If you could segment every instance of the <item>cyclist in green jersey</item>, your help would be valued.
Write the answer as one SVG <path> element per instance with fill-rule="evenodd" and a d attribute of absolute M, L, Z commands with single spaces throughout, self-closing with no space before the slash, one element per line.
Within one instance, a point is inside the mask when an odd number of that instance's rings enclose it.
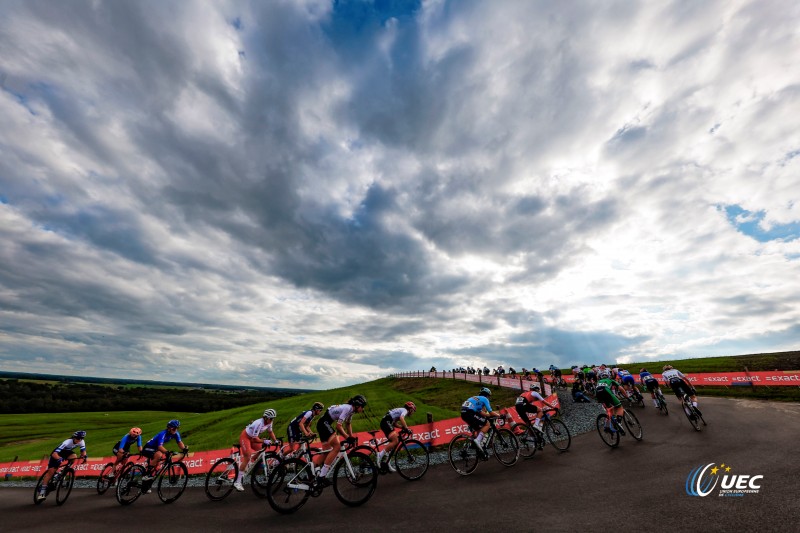
<path fill-rule="evenodd" d="M 610 372 L 606 369 L 601 369 L 598 375 L 599 379 L 596 388 L 596 398 L 598 402 L 603 404 L 607 408 L 612 408 L 612 414 L 615 418 L 621 428 L 622 420 L 621 418 L 624 413 L 624 409 L 619 399 L 613 391 L 613 387 L 619 387 L 622 385 L 611 378 Z M 606 428 L 605 431 L 610 432 L 614 432 L 613 428 Z"/>

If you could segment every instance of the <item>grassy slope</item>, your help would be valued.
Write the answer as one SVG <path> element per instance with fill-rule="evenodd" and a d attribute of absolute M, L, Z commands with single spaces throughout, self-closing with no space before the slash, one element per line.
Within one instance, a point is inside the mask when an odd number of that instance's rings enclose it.
<path fill-rule="evenodd" d="M 414 401 L 419 410 L 408 422 L 415 424 L 426 421 L 426 413 L 431 413 L 435 420 L 458 417 L 461 402 L 478 391 L 477 384 L 460 381 L 421 379 L 401 379 L 386 378 L 354 386 L 301 395 L 239 408 L 200 414 L 126 411 L 107 413 L 85 413 L 0 415 L 0 462 L 12 461 L 17 456 L 27 459 L 40 459 L 78 428 L 87 430 L 87 448 L 90 456 L 109 456 L 114 443 L 133 425 L 141 426 L 147 439 L 161 429 L 169 419 L 176 417 L 181 420 L 184 440 L 195 451 L 226 448 L 236 441 L 244 426 L 262 413 L 266 407 L 277 409 L 278 415 L 275 425 L 276 435 L 285 438 L 288 422 L 315 401 L 322 401 L 326 406 L 344 402 L 354 394 L 364 394 L 369 402 L 365 415 L 356 415 L 353 420 L 354 430 L 378 429 L 379 420 L 389 408 L 400 406 L 408 400 Z M 490 387 L 493 391 L 493 405 L 504 406 L 512 405 L 517 394 L 509 389 Z"/>

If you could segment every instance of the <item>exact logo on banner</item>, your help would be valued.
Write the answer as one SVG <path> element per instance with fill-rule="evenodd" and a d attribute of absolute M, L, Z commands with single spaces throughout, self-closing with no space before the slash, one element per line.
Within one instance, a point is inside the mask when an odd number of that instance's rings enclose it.
<path fill-rule="evenodd" d="M 718 497 L 742 497 L 747 494 L 758 494 L 761 487 L 761 481 L 765 477 L 761 475 L 755 475 L 731 474 L 732 467 L 723 463 L 718 466 L 714 463 L 702 465 L 692 470 L 687 477 L 685 486 L 687 495 L 703 497 L 710 496 L 719 483 Z"/>

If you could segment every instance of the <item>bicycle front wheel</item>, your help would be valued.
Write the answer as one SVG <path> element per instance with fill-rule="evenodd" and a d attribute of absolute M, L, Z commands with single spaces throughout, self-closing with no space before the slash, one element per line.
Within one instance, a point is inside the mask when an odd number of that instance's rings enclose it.
<path fill-rule="evenodd" d="M 110 477 L 114 470 L 114 463 L 107 463 L 104 467 L 99 476 L 97 482 L 97 492 L 101 495 L 105 493 L 112 484 L 114 480 Z"/>
<path fill-rule="evenodd" d="M 607 415 L 603 413 L 599 415 L 596 420 L 596 426 L 598 433 L 605 444 L 612 448 L 617 446 L 619 443 L 619 433 L 613 430 Z"/>
<path fill-rule="evenodd" d="M 640 441 L 643 439 L 643 429 L 635 414 L 631 412 L 625 411 L 623 418 L 624 423 L 630 434 L 635 440 Z"/>
<path fill-rule="evenodd" d="M 75 474 L 73 468 L 66 468 L 63 473 L 59 481 L 56 491 L 56 504 L 60 506 L 65 503 L 69 496 L 73 487 Z"/>
<path fill-rule="evenodd" d="M 566 425 L 563 421 L 556 419 L 551 419 L 546 423 L 544 425 L 544 433 L 551 444 L 558 450 L 562 452 L 566 451 L 569 447 L 571 443 L 571 435 Z"/>
<path fill-rule="evenodd" d="M 520 454 L 519 447 L 519 443 L 515 435 L 510 429 L 497 429 L 492 444 L 495 456 L 500 463 L 507 467 L 512 466 L 517 462 Z"/>
<path fill-rule="evenodd" d="M 36 485 L 34 489 L 33 501 L 37 505 L 41 504 L 44 500 L 38 497 L 41 489 L 43 485 L 43 479 L 47 470 L 45 468 L 45 472 L 41 474 Z"/>
<path fill-rule="evenodd" d="M 272 471 L 280 462 L 279 456 L 274 452 L 265 452 L 263 458 L 254 465 L 250 475 L 250 480 L 251 488 L 255 495 L 261 498 L 266 498 L 269 476 Z"/>
<path fill-rule="evenodd" d="M 414 481 L 420 479 L 427 471 L 430 460 L 429 452 L 425 445 L 419 441 L 412 439 L 401 442 L 395 452 L 393 459 L 397 472 L 406 480 Z"/>
<path fill-rule="evenodd" d="M 520 455 L 526 459 L 534 456 L 537 449 L 535 435 L 531 432 L 535 431 L 527 425 L 522 423 L 516 423 L 511 427 L 511 431 L 518 437 Z"/>
<path fill-rule="evenodd" d="M 668 411 L 668 407 L 665 399 L 662 395 L 658 395 L 659 409 L 667 416 L 669 415 Z"/>
<path fill-rule="evenodd" d="M 116 499 L 122 505 L 129 505 L 135 501 L 142 494 L 142 479 L 145 474 L 145 470 L 143 466 L 139 465 L 134 465 L 125 468 L 117 481 L 116 492 Z"/>
<path fill-rule="evenodd" d="M 371 498 L 377 486 L 378 476 L 377 468 L 367 455 L 357 452 L 352 452 L 342 460 L 338 462 L 333 472 L 333 488 L 338 499 L 347 506 L 360 506 Z"/>
<path fill-rule="evenodd" d="M 461 434 L 455 437 L 451 440 L 448 451 L 450 464 L 457 473 L 464 476 L 471 474 L 476 469 L 478 462 L 478 450 L 474 441 L 470 436 Z"/>
<path fill-rule="evenodd" d="M 188 469 L 182 461 L 175 463 L 170 463 L 161 473 L 158 478 L 157 493 L 162 502 L 169 504 L 175 501 L 181 496 L 185 489 L 188 481 Z"/>
<path fill-rule="evenodd" d="M 229 457 L 218 459 L 211 468 L 207 474 L 205 480 L 205 492 L 208 498 L 213 501 L 220 501 L 227 497 L 233 490 L 233 485 L 238 477 L 238 466 L 235 460 Z"/>
<path fill-rule="evenodd" d="M 299 459 L 291 459 L 282 462 L 273 469 L 268 479 L 266 495 L 269 505 L 277 512 L 283 514 L 289 514 L 294 512 L 307 502 L 311 488 L 315 480 L 310 466 Z"/>

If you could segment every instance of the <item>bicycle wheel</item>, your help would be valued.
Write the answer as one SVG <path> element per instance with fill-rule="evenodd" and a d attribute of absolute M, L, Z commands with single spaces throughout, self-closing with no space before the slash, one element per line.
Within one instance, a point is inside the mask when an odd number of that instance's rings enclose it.
<path fill-rule="evenodd" d="M 566 451 L 569 447 L 571 443 L 571 436 L 567 427 L 563 421 L 556 419 L 551 419 L 544 424 L 544 433 L 549 441 L 555 448 L 561 452 Z"/>
<path fill-rule="evenodd" d="M 535 436 L 533 433 L 534 430 L 527 425 L 522 423 L 516 423 L 511 427 L 511 431 L 516 435 L 519 442 L 519 447 L 520 455 L 526 459 L 534 456 L 537 449 Z"/>
<path fill-rule="evenodd" d="M 56 490 L 56 504 L 60 506 L 64 504 L 69 496 L 73 487 L 75 474 L 73 468 L 66 468 L 59 480 Z"/>
<path fill-rule="evenodd" d="M 46 468 L 44 473 L 42 473 L 38 480 L 36 485 L 34 489 L 33 500 L 36 505 L 40 504 L 45 500 L 40 498 L 39 497 L 39 493 L 42 487 L 43 483 L 43 479 L 46 472 Z"/>
<path fill-rule="evenodd" d="M 299 459 L 290 459 L 280 463 L 269 475 L 266 495 L 269 505 L 277 512 L 284 514 L 291 514 L 305 504 L 309 497 L 311 488 L 315 480 L 310 466 Z"/>
<path fill-rule="evenodd" d="M 700 431 L 700 424 L 698 419 L 694 413 L 691 402 L 685 400 L 682 405 L 684 413 L 689 421 L 696 431 Z"/>
<path fill-rule="evenodd" d="M 693 408 L 695 414 L 705 427 L 707 424 L 699 410 L 697 408 Z"/>
<path fill-rule="evenodd" d="M 643 429 L 635 414 L 631 412 L 626 411 L 623 416 L 623 420 L 625 425 L 628 430 L 629 434 L 637 441 L 641 441 L 643 437 Z"/>
<path fill-rule="evenodd" d="M 368 445 L 359 445 L 348 452 L 351 453 L 358 452 L 368 456 L 372 460 L 375 465 L 378 465 L 377 452 L 375 449 Z"/>
<path fill-rule="evenodd" d="M 207 473 L 204 486 L 207 497 L 213 501 L 220 501 L 227 497 L 233 490 L 233 485 L 237 478 L 239 469 L 235 460 L 229 457 L 218 459 Z"/>
<path fill-rule="evenodd" d="M 479 452 L 477 446 L 474 441 L 469 435 L 461 434 L 453 438 L 450 443 L 448 451 L 450 464 L 457 473 L 465 476 L 470 474 L 476 469 L 479 458 Z"/>
<path fill-rule="evenodd" d="M 181 496 L 184 491 L 188 481 L 188 469 L 182 461 L 175 463 L 170 463 L 160 474 L 158 478 L 157 491 L 158 495 L 162 502 L 168 504 L 174 502 Z"/>
<path fill-rule="evenodd" d="M 272 470 L 280 463 L 280 459 L 276 452 L 266 452 L 261 460 L 256 463 L 250 473 L 250 483 L 253 493 L 260 498 L 266 498 L 269 476 Z"/>
<path fill-rule="evenodd" d="M 619 433 L 613 430 L 610 425 L 607 414 L 599 414 L 596 420 L 596 426 L 599 434 L 604 443 L 610 447 L 616 447 L 619 443 Z"/>
<path fill-rule="evenodd" d="M 669 415 L 668 411 L 668 407 L 664 397 L 662 396 L 664 395 L 657 394 L 657 399 L 659 403 L 659 409 L 667 416 Z"/>
<path fill-rule="evenodd" d="M 110 476 L 113 472 L 114 468 L 114 463 L 107 463 L 102 470 L 97 480 L 97 486 L 96 486 L 98 494 L 103 495 L 110 487 L 114 481 Z"/>
<path fill-rule="evenodd" d="M 378 476 L 377 468 L 367 455 L 357 452 L 352 452 L 345 459 L 337 463 L 333 472 L 333 484 L 334 492 L 339 500 L 347 506 L 360 506 L 371 498 L 377 486 Z"/>
<path fill-rule="evenodd" d="M 405 441 L 401 441 L 396 449 L 392 459 L 397 471 L 404 479 L 412 481 L 420 479 L 427 471 L 430 460 L 430 455 L 428 450 L 422 442 L 413 439 L 409 439 Z"/>
<path fill-rule="evenodd" d="M 519 447 L 519 443 L 515 435 L 508 429 L 503 428 L 497 429 L 492 444 L 495 456 L 500 463 L 507 467 L 512 466 L 517 462 L 520 454 Z"/>
<path fill-rule="evenodd" d="M 135 465 L 125 469 L 118 480 L 115 493 L 117 501 L 122 505 L 128 505 L 134 502 L 142 493 L 142 479 L 145 473 L 144 467 L 140 465 Z"/>

